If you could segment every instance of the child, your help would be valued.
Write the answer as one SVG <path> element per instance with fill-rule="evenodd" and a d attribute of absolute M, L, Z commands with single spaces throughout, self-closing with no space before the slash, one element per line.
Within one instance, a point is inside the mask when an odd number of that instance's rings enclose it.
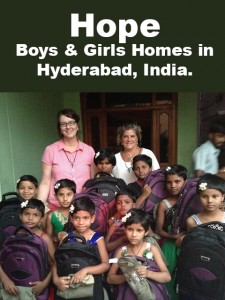
<path fill-rule="evenodd" d="M 127 238 L 128 242 L 127 246 L 123 247 L 118 250 L 116 254 L 116 258 L 119 258 L 123 256 L 129 256 L 142 257 L 146 258 L 145 265 L 139 265 L 141 266 L 136 268 L 137 275 L 142 278 L 146 278 L 152 281 L 159 283 L 166 283 L 171 279 L 170 275 L 157 247 L 146 242 L 144 239 L 148 232 L 150 224 L 148 214 L 144 210 L 140 209 L 132 209 L 124 218 L 125 233 Z M 124 292 L 123 286 L 126 281 L 125 276 L 118 273 L 119 269 L 118 263 L 114 263 L 111 267 L 107 277 L 107 281 L 111 284 L 118 284 L 119 288 L 118 299 L 122 299 L 122 295 L 120 294 Z M 157 272 L 151 270 L 145 266 L 149 266 L 149 260 L 154 260 L 159 269 Z M 160 300 L 166 299 L 168 298 L 160 298 Z"/>
<path fill-rule="evenodd" d="M 31 229 L 34 233 L 43 239 L 47 245 L 48 251 L 49 256 L 52 262 L 54 262 L 54 251 L 55 251 L 53 243 L 50 237 L 45 233 L 39 229 L 39 225 L 44 215 L 45 207 L 42 201 L 34 198 L 29 200 L 24 201 L 21 205 L 21 212 L 20 216 L 22 224 L 26 226 Z M 6 292 L 11 295 L 18 295 L 19 291 L 17 286 L 13 282 L 1 268 L 0 271 L 0 279 Z M 33 294 L 38 298 L 42 291 L 49 286 L 51 280 L 52 274 L 51 269 L 46 277 L 43 281 L 31 282 L 30 285 L 31 285 Z M 42 300 L 47 300 L 49 297 L 44 298 L 41 294 L 40 296 Z"/>
<path fill-rule="evenodd" d="M 125 242 L 127 242 L 127 239 L 124 230 L 122 219 L 127 213 L 130 209 L 134 208 L 136 200 L 134 196 L 130 194 L 128 190 L 127 191 L 123 191 L 117 194 L 115 200 L 116 212 L 114 216 L 109 219 L 108 224 L 109 229 L 105 238 L 106 246 L 107 250 L 110 254 L 110 258 L 113 254 L 113 251 L 120 246 Z"/>
<path fill-rule="evenodd" d="M 37 196 L 38 188 L 38 181 L 34 176 L 30 175 L 22 175 L 17 181 L 16 187 L 17 191 L 18 194 L 25 200 L 29 200 L 36 197 Z"/>
<path fill-rule="evenodd" d="M 223 283 L 217 280 L 218 276 L 213 274 L 211 267 L 214 264 L 218 269 L 218 261 L 220 258 L 224 250 L 223 245 L 224 236 L 223 238 L 224 231 L 213 234 L 209 232 L 209 236 L 201 232 L 204 238 L 200 238 L 198 246 L 196 246 L 198 241 L 196 238 L 189 239 L 183 246 L 181 243 L 181 258 L 183 258 L 182 251 L 189 243 L 193 242 L 195 245 L 195 251 L 197 248 L 199 252 L 189 256 L 185 256 L 185 263 L 193 267 L 189 268 L 188 274 L 185 273 L 185 281 L 188 282 L 188 288 L 184 287 L 184 289 L 179 290 L 179 299 L 186 300 L 203 299 L 203 294 L 208 295 L 207 299 L 219 299 L 222 297 L 221 288 L 223 291 Z M 196 191 L 199 196 L 199 200 L 203 208 L 203 209 L 200 213 L 191 215 L 186 221 L 187 228 L 188 232 L 190 229 L 209 222 L 215 222 L 215 226 L 211 227 L 213 231 L 221 230 L 219 224 L 217 226 L 217 222 L 225 223 L 225 212 L 220 209 L 221 204 L 224 199 L 225 193 L 225 180 L 218 176 L 209 173 L 201 176 L 199 178 Z M 184 280 L 178 269 L 178 282 Z M 214 247 L 216 255 L 216 260 L 214 259 L 212 250 Z M 215 277 L 203 277 L 207 273 Z M 207 294 L 207 290 L 213 291 L 210 296 Z M 218 250 L 218 244 L 221 245 L 222 252 Z M 202 284 L 208 288 L 201 290 Z M 196 286 L 200 288 L 200 293 L 196 290 Z M 196 275 L 196 272 L 201 268 L 201 272 Z M 223 274 L 218 275 L 223 279 Z M 212 249 L 210 246 L 210 242 L 212 242 Z M 223 257 L 221 260 L 223 265 Z M 183 295 L 183 291 L 185 291 L 185 295 Z M 187 236 L 191 234 L 191 231 Z M 190 246 L 189 249 L 193 249 Z M 209 247 L 206 250 L 205 247 Z M 211 253 L 209 253 L 211 249 Z"/>
<path fill-rule="evenodd" d="M 225 193 L 225 180 L 215 175 L 209 174 L 205 174 L 200 177 L 197 187 L 197 192 L 199 195 L 199 200 L 202 206 L 203 206 L 203 210 L 199 213 L 195 214 L 188 218 L 186 222 L 188 230 L 201 224 L 213 221 L 219 221 L 225 223 L 225 212 L 220 209 L 221 204 L 224 199 Z"/>
<path fill-rule="evenodd" d="M 104 149 L 100 149 L 99 152 L 96 153 L 94 159 L 94 163 L 97 169 L 97 172 L 106 172 L 111 174 L 112 172 L 113 167 L 116 165 L 116 160 L 114 152 L 109 149 L 102 148 Z"/>
<path fill-rule="evenodd" d="M 187 170 L 184 166 L 180 165 L 174 165 L 170 167 L 167 167 L 166 172 L 165 179 L 166 185 L 166 189 L 168 193 L 168 198 L 163 200 L 159 203 L 157 211 L 156 224 L 156 233 L 160 235 L 164 239 L 162 247 L 162 250 L 168 262 L 168 269 L 172 275 L 176 266 L 177 252 L 175 241 L 180 238 L 183 233 L 173 234 L 172 227 L 172 221 L 176 207 L 176 205 L 181 189 L 187 178 Z M 174 282 L 175 278 L 173 278 L 171 282 L 166 285 L 171 296 L 171 299 L 177 299 L 174 289 Z"/>
<path fill-rule="evenodd" d="M 94 163 L 96 167 L 97 173 L 96 172 L 97 177 L 102 176 L 107 176 L 107 174 L 110 176 L 115 177 L 112 175 L 112 171 L 116 164 L 116 160 L 115 155 L 110 149 L 102 148 L 104 149 L 101 149 L 95 154 L 94 159 Z M 117 178 L 115 179 L 117 180 L 116 184 L 122 189 L 126 187 L 126 184 L 123 179 Z M 88 179 L 90 180 L 86 181 L 84 185 L 82 190 L 84 191 L 94 179 Z M 106 173 L 101 175 L 101 172 Z"/>
<path fill-rule="evenodd" d="M 99 252 L 101 262 L 99 265 L 91 266 L 82 269 L 75 273 L 70 277 L 67 276 L 59 277 L 57 273 L 57 268 L 58 267 L 54 266 L 53 271 L 53 280 L 59 290 L 63 291 L 68 288 L 69 288 L 69 284 L 82 282 L 82 281 L 87 274 L 92 274 L 90 275 L 99 274 L 103 274 L 109 269 L 108 256 L 103 236 L 101 234 L 97 233 L 90 229 L 91 224 L 95 221 L 95 205 L 88 197 L 83 197 L 75 200 L 70 207 L 70 212 L 69 217 L 71 225 L 73 231 L 67 233 L 63 232 L 61 235 L 61 240 L 73 233 L 81 235 L 85 238 L 87 242 L 97 247 Z M 72 241 L 77 242 L 75 238 L 71 238 Z M 97 297 L 97 295 L 94 296 Z"/>
<path fill-rule="evenodd" d="M 55 243 L 58 243 L 58 239 L 57 234 L 58 236 L 59 232 L 63 231 L 64 225 L 68 222 L 69 210 L 72 201 L 76 193 L 76 185 L 74 181 L 67 179 L 61 179 L 56 182 L 54 186 L 54 189 L 57 200 L 58 200 L 61 207 L 57 210 L 53 212 L 49 212 L 47 218 L 47 226 L 46 231 L 49 236 L 52 237 Z"/>
<path fill-rule="evenodd" d="M 144 180 L 148 173 L 152 171 L 152 159 L 148 156 L 144 154 L 139 154 L 133 158 L 132 168 L 137 178 L 135 182 L 128 184 L 129 189 L 131 189 L 137 199 L 136 203 L 136 207 L 139 209 L 147 197 L 151 194 L 151 189 L 149 185 L 143 185 Z"/>

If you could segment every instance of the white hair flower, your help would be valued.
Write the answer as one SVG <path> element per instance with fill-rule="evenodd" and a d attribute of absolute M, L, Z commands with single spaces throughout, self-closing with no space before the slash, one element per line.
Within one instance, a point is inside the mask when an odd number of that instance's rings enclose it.
<path fill-rule="evenodd" d="M 60 183 L 56 183 L 54 187 L 56 189 L 58 189 L 60 187 Z"/>
<path fill-rule="evenodd" d="M 74 211 L 74 207 L 73 203 L 70 207 L 69 211 L 71 212 L 69 213 L 73 213 Z"/>
<path fill-rule="evenodd" d="M 95 160 L 100 154 L 100 152 L 97 152 L 95 155 Z"/>
<path fill-rule="evenodd" d="M 153 253 L 152 252 L 148 252 L 147 254 L 146 252 L 146 258 L 149 259 L 153 259 Z"/>
<path fill-rule="evenodd" d="M 166 169 L 167 172 L 171 170 L 171 167 L 169 165 Z"/>
<path fill-rule="evenodd" d="M 16 181 L 17 185 L 20 181 L 20 178 Z"/>
<path fill-rule="evenodd" d="M 28 200 L 24 201 L 21 203 L 21 208 L 25 208 L 27 206 L 28 202 Z"/>
<path fill-rule="evenodd" d="M 207 189 L 207 183 L 206 182 L 202 182 L 199 186 L 199 190 L 202 190 L 203 191 Z"/>
<path fill-rule="evenodd" d="M 122 216 L 122 220 L 121 218 L 122 222 L 124 222 L 125 223 L 130 216 L 131 218 L 132 213 L 131 215 L 131 212 L 127 213 L 123 218 Z"/>

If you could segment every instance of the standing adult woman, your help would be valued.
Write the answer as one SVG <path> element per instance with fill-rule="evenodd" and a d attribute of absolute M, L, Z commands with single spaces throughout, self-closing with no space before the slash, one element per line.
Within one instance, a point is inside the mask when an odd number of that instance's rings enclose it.
<path fill-rule="evenodd" d="M 127 184 L 133 182 L 137 179 L 132 169 L 132 163 L 133 157 L 139 154 L 145 154 L 152 158 L 152 170 L 159 169 L 159 164 L 155 155 L 151 150 L 144 148 L 140 147 L 142 135 L 142 130 L 140 126 L 134 123 L 125 124 L 117 128 L 117 145 L 120 145 L 122 147 L 122 151 L 118 152 L 115 156 L 116 156 L 116 165 L 113 169 L 113 174 L 115 177 L 122 178 Z"/>
<path fill-rule="evenodd" d="M 81 191 L 83 184 L 89 179 L 94 176 L 95 168 L 93 164 L 93 160 L 95 153 L 92 147 L 80 141 L 78 137 L 79 127 L 78 123 L 80 118 L 78 114 L 72 109 L 63 109 L 57 113 L 57 127 L 60 138 L 61 139 L 46 147 L 42 159 L 42 179 L 39 186 L 38 199 L 49 203 L 49 208 L 53 211 L 57 209 L 60 205 L 55 197 L 54 190 L 54 185 L 57 180 L 65 178 L 72 180 L 76 183 L 77 193 Z"/>

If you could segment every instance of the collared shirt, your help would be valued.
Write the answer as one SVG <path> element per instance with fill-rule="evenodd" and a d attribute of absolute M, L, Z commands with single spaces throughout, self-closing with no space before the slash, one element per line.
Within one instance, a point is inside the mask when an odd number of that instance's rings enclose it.
<path fill-rule="evenodd" d="M 205 173 L 208 173 L 217 174 L 218 170 L 218 158 L 220 151 L 220 149 L 216 148 L 213 143 L 209 140 L 208 140 L 194 151 L 193 156 L 194 170 L 201 170 Z"/>
<path fill-rule="evenodd" d="M 95 153 L 92 147 L 80 141 L 79 142 L 77 151 L 71 152 L 65 150 L 65 146 L 62 140 L 60 140 L 46 147 L 44 153 L 42 157 L 42 162 L 48 165 L 52 166 L 52 173 L 50 191 L 48 199 L 48 202 L 55 205 L 55 206 L 59 207 L 59 204 L 55 197 L 54 189 L 54 185 L 57 180 L 66 178 L 72 180 L 76 183 L 76 191 L 77 193 L 81 192 L 82 187 L 86 180 L 90 179 L 91 173 L 90 174 L 91 166 Z M 71 163 L 73 163 L 73 168 L 71 164 Z"/>

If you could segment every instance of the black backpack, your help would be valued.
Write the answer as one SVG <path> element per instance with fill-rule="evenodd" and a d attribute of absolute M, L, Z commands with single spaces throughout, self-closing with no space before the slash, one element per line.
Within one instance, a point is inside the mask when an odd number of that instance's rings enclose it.
<path fill-rule="evenodd" d="M 10 192 L 2 195 L 2 200 L 0 203 L 0 250 L 2 247 L 3 243 L 9 235 L 11 235 L 15 230 L 21 223 L 20 218 L 21 204 L 23 200 L 16 192 Z"/>
<path fill-rule="evenodd" d="M 86 242 L 85 238 L 78 234 L 70 234 L 64 238 L 62 242 L 58 247 L 55 252 L 55 259 L 57 267 L 57 272 L 59 277 L 64 276 L 68 276 L 75 273 L 80 270 L 84 268 L 84 267 L 97 265 L 101 263 L 101 261 L 97 246 L 92 245 Z M 94 294 L 93 299 L 100 300 L 104 299 L 102 279 L 102 274 L 98 275 L 93 275 L 95 280 L 94 289 Z M 75 241 L 70 241 L 74 238 L 82 241 L 81 242 Z"/>
<path fill-rule="evenodd" d="M 189 297 L 193 300 L 225 300 L 225 224 L 220 222 L 210 222 L 198 226 L 192 229 L 187 233 L 182 242 L 180 255 L 178 259 L 177 268 L 177 283 L 180 299 L 187 299 L 184 297 Z"/>
<path fill-rule="evenodd" d="M 106 172 L 98 172 L 93 179 L 88 180 L 85 184 L 86 189 L 85 192 L 91 192 L 93 191 L 100 194 L 104 200 L 107 204 L 109 209 L 109 217 L 111 217 L 115 212 L 115 198 L 116 194 L 126 189 L 127 187 L 126 183 L 121 179 L 117 178 Z"/>

